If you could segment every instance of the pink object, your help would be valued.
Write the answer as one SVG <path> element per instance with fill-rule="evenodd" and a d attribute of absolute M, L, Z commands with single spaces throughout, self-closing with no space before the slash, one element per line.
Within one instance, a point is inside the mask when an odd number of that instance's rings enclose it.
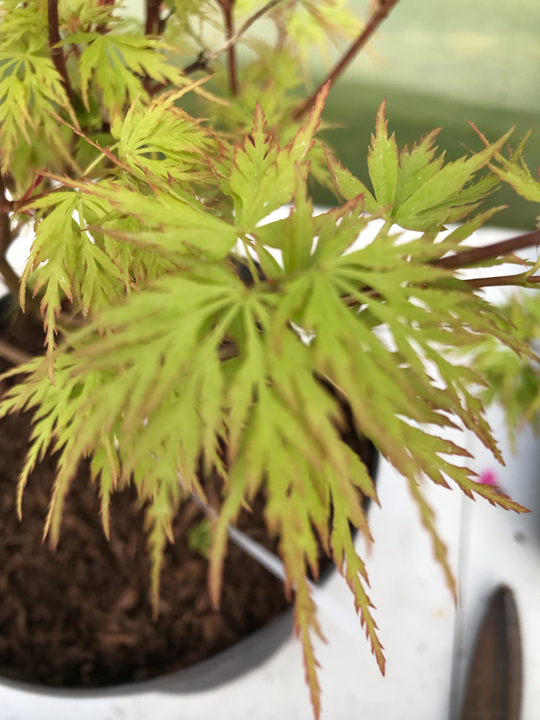
<path fill-rule="evenodd" d="M 498 483 L 497 482 L 497 478 L 496 473 L 492 470 L 486 470 L 482 472 L 478 481 L 478 482 L 489 486 L 496 487 Z"/>

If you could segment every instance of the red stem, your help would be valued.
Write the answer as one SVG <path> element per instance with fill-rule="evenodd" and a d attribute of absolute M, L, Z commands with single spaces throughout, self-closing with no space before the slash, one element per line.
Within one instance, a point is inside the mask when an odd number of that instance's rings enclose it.
<path fill-rule="evenodd" d="M 468 279 L 464 281 L 470 286 L 477 288 L 499 286 L 521 286 L 526 287 L 530 284 L 536 284 L 540 283 L 540 276 L 535 276 L 525 277 L 525 275 L 521 273 L 520 273 L 510 275 Z"/>
<path fill-rule="evenodd" d="M 378 0 L 376 8 L 364 29 L 349 49 L 313 94 L 305 101 L 300 105 L 294 113 L 293 118 L 298 120 L 311 108 L 324 85 L 330 81 L 332 83 L 337 80 L 359 52 L 365 45 L 399 0 Z"/>
<path fill-rule="evenodd" d="M 58 6 L 58 0 L 48 0 L 48 43 L 53 63 L 62 79 L 63 86 L 68 97 L 72 102 L 73 98 L 73 92 L 67 71 L 65 57 L 62 48 L 55 46 L 60 42 Z"/>
<path fill-rule="evenodd" d="M 148 35 L 158 34 L 160 26 L 160 10 L 161 0 L 146 0 L 146 15 L 145 34 Z"/>
<path fill-rule="evenodd" d="M 540 229 L 536 231 L 521 235 L 510 239 L 489 245 L 468 250 L 434 261 L 430 264 L 447 269 L 457 269 L 461 268 L 504 255 L 509 254 L 518 250 L 536 245 L 540 245 Z"/>
<path fill-rule="evenodd" d="M 3 259 L 11 242 L 11 227 L 8 208 L 10 203 L 9 202 L 6 195 L 6 190 L 3 177 L 0 173 L 0 259 Z"/>
<path fill-rule="evenodd" d="M 19 297 L 19 279 L 17 275 L 6 258 L 6 254 L 14 237 L 11 227 L 11 222 L 7 208 L 9 202 L 6 196 L 6 189 L 3 177 L 0 173 L 0 205 L 2 208 L 0 211 L 0 272 L 8 288 L 17 301 Z"/>
<path fill-rule="evenodd" d="M 189 75 L 200 70 L 210 72 L 209 68 L 209 64 L 218 58 L 223 53 L 229 50 L 232 45 L 236 45 L 238 41 L 256 21 L 276 7 L 282 0 L 269 0 L 269 2 L 248 18 L 236 33 L 233 33 L 231 28 L 231 35 L 227 38 L 227 42 L 222 45 L 212 52 L 208 54 L 204 51 L 202 51 L 196 61 L 183 68 L 183 75 Z M 147 89 L 150 95 L 154 95 L 162 90 L 166 89 L 170 85 L 161 83 Z M 236 79 L 236 69 L 235 58 L 233 57 L 234 78 Z"/>
<path fill-rule="evenodd" d="M 236 97 L 238 94 L 238 85 L 236 61 L 236 51 L 234 43 L 227 49 L 229 76 L 229 83 L 231 95 Z M 218 0 L 218 1 L 222 8 L 224 16 L 226 36 L 227 40 L 230 40 L 234 34 L 234 24 L 233 9 L 235 0 Z"/>

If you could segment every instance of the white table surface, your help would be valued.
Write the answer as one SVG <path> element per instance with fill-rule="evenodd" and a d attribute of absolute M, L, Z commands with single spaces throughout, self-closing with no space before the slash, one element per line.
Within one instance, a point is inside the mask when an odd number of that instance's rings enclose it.
<path fill-rule="evenodd" d="M 357 545 L 367 558 L 376 616 L 387 658 L 387 675 L 381 677 L 360 628 L 355 636 L 347 635 L 322 616 L 323 631 L 330 642 L 317 644 L 322 690 L 323 720 L 457 720 L 456 710 L 474 637 L 488 595 L 500 581 L 508 583 L 515 592 L 521 619 L 525 662 L 525 681 L 522 720 L 538 720 L 540 704 L 540 487 L 537 475 L 540 457 L 540 445 L 528 430 L 520 436 L 515 457 L 509 451 L 500 409 L 491 409 L 488 416 L 502 445 L 508 465 L 500 470 L 475 439 L 468 437 L 468 448 L 476 458 L 471 465 L 478 471 L 495 468 L 501 486 L 533 511 L 528 516 L 516 516 L 482 501 L 463 500 L 461 494 L 430 485 L 426 488 L 437 515 L 439 531 L 448 545 L 451 565 L 459 576 L 461 595 L 458 617 L 441 571 L 433 559 L 430 541 L 418 521 L 417 511 L 403 481 L 389 465 L 382 461 L 379 472 L 379 493 L 383 509 L 371 507 L 370 518 L 375 544 L 368 549 L 361 537 Z M 278 720 L 311 720 L 312 716 L 303 670 L 299 643 L 291 637 L 266 663 L 237 680 L 212 690 L 190 694 L 154 692 L 111 698 L 53 698 L 0 685 L 0 720 Z M 325 586 L 332 597 L 343 606 L 343 613 L 352 613 L 352 598 L 343 580 L 336 573 Z M 493 242 L 515 233 L 491 229 L 477 233 L 478 243 Z M 490 297 L 499 297 L 494 289 Z"/>

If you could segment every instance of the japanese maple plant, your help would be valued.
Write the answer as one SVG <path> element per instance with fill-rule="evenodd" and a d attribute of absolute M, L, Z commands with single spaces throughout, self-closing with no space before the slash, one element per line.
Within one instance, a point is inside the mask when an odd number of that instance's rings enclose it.
<path fill-rule="evenodd" d="M 366 436 L 407 482 L 453 594 L 457 588 L 421 485 L 426 479 L 521 513 L 525 508 L 475 480 L 475 473 L 463 465 L 465 445 L 444 440 L 446 428 L 473 433 L 501 460 L 476 389 L 486 383 L 481 374 L 448 357 L 455 348 L 479 345 L 489 336 L 518 353 L 530 353 L 510 323 L 480 296 L 483 284 L 533 284 L 535 266 L 520 268 L 515 277 L 462 279 L 461 269 L 496 264 L 513 251 L 540 243 L 538 230 L 500 244 L 472 249 L 466 241 L 498 208 L 476 213 L 480 202 L 504 180 L 532 200 L 535 182 L 505 135 L 477 153 L 448 164 L 434 146 L 437 130 L 402 152 L 388 131 L 382 102 L 367 157 L 371 189 L 340 164 L 318 138 L 324 104 L 333 84 L 398 1 L 374 0 L 364 25 L 338 0 L 188 0 L 146 1 L 146 22 L 139 26 L 115 0 L 2 0 L 2 155 L 0 271 L 24 311 L 41 313 L 46 331 L 47 354 L 12 370 L 23 379 L 4 396 L 1 414 L 34 409 L 33 441 L 20 479 L 19 505 L 29 473 L 47 450 L 59 451 L 58 471 L 45 530 L 53 545 L 58 541 L 65 498 L 79 462 L 87 456 L 100 488 L 103 526 L 108 535 L 110 495 L 133 482 L 146 506 L 148 544 L 152 559 L 151 595 L 157 610 L 161 561 L 179 505 L 204 494 L 204 474 L 216 467 L 223 479 L 222 500 L 209 557 L 209 580 L 213 602 L 218 606 L 228 526 L 264 487 L 268 529 L 278 536 L 289 592 L 295 595 L 295 628 L 303 643 L 306 672 L 316 716 L 320 703 L 312 636 L 319 629 L 307 578 L 308 567 L 316 574 L 319 540 L 345 576 L 381 671 L 386 663 L 367 591 L 368 577 L 352 541 L 351 525 L 370 535 L 359 492 L 379 502 L 367 468 L 341 439 L 343 398 L 349 404 L 357 431 Z M 307 93 L 311 45 L 351 36 L 352 44 L 317 92 Z M 5 253 L 26 223 L 33 223 L 35 238 L 21 279 L 10 266 Z M 333 187 L 340 205 L 315 215 L 308 186 L 313 181 Z M 290 203 L 288 216 L 264 222 L 273 211 Z M 354 242 L 370 226 L 369 241 Z"/>

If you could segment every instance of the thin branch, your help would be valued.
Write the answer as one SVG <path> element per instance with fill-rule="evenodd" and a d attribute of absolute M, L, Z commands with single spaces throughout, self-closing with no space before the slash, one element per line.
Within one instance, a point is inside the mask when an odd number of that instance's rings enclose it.
<path fill-rule="evenodd" d="M 430 264 L 447 269 L 457 269 L 466 267 L 476 263 L 502 256 L 531 246 L 540 245 L 540 230 L 525 234 L 503 241 L 457 253 L 453 255 L 431 262 Z"/>
<path fill-rule="evenodd" d="M 9 213 L 5 208 L 0 211 L 0 273 L 3 278 L 6 285 L 17 301 L 19 298 L 19 278 L 11 266 L 6 257 L 7 252 L 13 239 L 13 235 Z M 0 204 L 2 207 L 7 206 L 8 201 L 3 177 L 0 172 Z"/>
<path fill-rule="evenodd" d="M 0 340 L 0 357 L 14 365 L 20 365 L 25 364 L 31 360 L 32 356 L 4 341 Z"/>
<path fill-rule="evenodd" d="M 226 42 L 211 53 L 205 57 L 206 63 L 212 62 L 225 52 L 232 46 L 237 44 L 238 40 L 242 37 L 253 24 L 279 4 L 283 0 L 271 0 L 245 21 L 239 30 L 229 38 Z"/>
<path fill-rule="evenodd" d="M 48 44 L 52 60 L 58 72 L 62 79 L 62 83 L 69 100 L 73 101 L 73 92 L 67 71 L 65 58 L 62 47 L 55 47 L 61 40 L 59 32 L 58 0 L 48 0 Z"/>
<path fill-rule="evenodd" d="M 208 53 L 204 50 L 200 52 L 196 60 L 183 68 L 182 73 L 187 76 L 199 71 L 205 71 L 210 72 L 209 65 L 232 47 L 236 45 L 240 39 L 255 22 L 284 0 L 271 0 L 246 20 L 239 30 L 230 37 L 227 41 L 210 53 Z M 154 95 L 170 86 L 161 82 L 160 84 L 146 88 L 150 95 Z"/>
<path fill-rule="evenodd" d="M 499 286 L 519 286 L 526 287 L 532 284 L 540 284 L 540 276 L 531 276 L 527 277 L 526 274 L 520 273 L 515 274 L 504 276 L 495 276 L 491 277 L 467 279 L 465 281 L 469 286 L 477 288 Z"/>
<path fill-rule="evenodd" d="M 196 61 L 184 68 L 183 74 L 188 75 L 199 70 L 206 70 L 209 64 L 213 62 L 232 47 L 236 45 L 240 39 L 254 23 L 270 11 L 284 0 L 271 0 L 247 19 L 237 32 L 231 35 L 227 41 L 210 53 L 202 51 Z"/>
<path fill-rule="evenodd" d="M 15 271 L 7 259 L 6 254 L 13 240 L 18 236 L 21 225 L 17 225 L 13 230 L 11 227 L 9 212 L 3 208 L 0 212 L 0 273 L 7 287 L 15 300 L 19 303 L 20 291 L 20 279 Z M 8 203 L 4 179 L 0 173 L 0 207 L 6 207 Z M 34 298 L 27 299 L 27 306 L 39 316 L 40 312 L 39 303 L 36 302 Z M 13 208 L 16 203 L 12 203 Z"/>
<path fill-rule="evenodd" d="M 0 212 L 3 213 L 8 213 L 13 211 L 13 201 L 3 198 L 0 202 Z"/>
<path fill-rule="evenodd" d="M 329 82 L 334 83 L 341 75 L 355 57 L 364 47 L 383 21 L 384 21 L 399 0 L 378 0 L 369 20 L 363 30 L 355 41 L 337 64 L 312 95 L 298 107 L 293 116 L 294 120 L 299 120 L 304 114 L 310 110 L 323 86 Z"/>
<path fill-rule="evenodd" d="M 160 27 L 160 10 L 161 0 L 146 0 L 146 13 L 145 34 L 148 35 L 158 34 Z"/>
<path fill-rule="evenodd" d="M 0 258 L 4 258 L 11 241 L 11 226 L 8 209 L 10 205 L 6 195 L 6 189 L 4 179 L 0 172 Z"/>
<path fill-rule="evenodd" d="M 495 276 L 483 278 L 475 278 L 463 280 L 471 287 L 476 288 L 509 286 L 524 287 L 526 288 L 531 286 L 540 284 L 540 276 L 527 276 L 521 273 L 505 276 Z M 384 299 L 381 293 L 369 288 L 362 288 L 361 292 L 367 299 L 376 300 Z M 350 295 L 341 296 L 341 301 L 349 307 L 355 307 L 361 304 L 359 299 Z"/>
<path fill-rule="evenodd" d="M 230 43 L 227 49 L 228 59 L 229 85 L 232 97 L 238 95 L 238 81 L 237 76 L 236 53 L 235 45 Z M 234 35 L 234 20 L 233 11 L 235 0 L 217 0 L 223 11 L 225 25 L 225 29 L 227 40 L 231 40 Z"/>
<path fill-rule="evenodd" d="M 44 191 L 40 193 L 26 198 L 22 198 L 13 202 L 12 209 L 14 213 L 20 213 L 24 212 L 26 207 L 39 200 L 50 195 L 61 193 L 66 191 L 62 185 L 61 187 L 51 187 Z"/>
<path fill-rule="evenodd" d="M 540 229 L 511 239 L 461 252 L 438 260 L 427 262 L 428 265 L 454 270 L 463 269 L 484 260 L 494 259 L 531 246 L 540 245 Z M 517 273 L 510 275 L 504 276 L 480 277 L 463 280 L 471 287 L 477 288 L 503 286 L 518 286 L 527 287 L 540 284 L 540 276 L 529 276 L 525 273 Z M 358 298 L 350 296 L 343 296 L 342 301 L 351 308 L 359 304 Z M 362 293 L 373 299 L 379 299 L 381 294 L 369 288 L 363 288 Z"/>
<path fill-rule="evenodd" d="M 209 60 L 207 60 L 207 56 L 204 50 L 199 53 L 196 61 L 185 67 L 182 72 L 186 76 L 200 70 L 204 70 L 208 71 L 208 66 Z M 167 86 L 162 85 L 157 87 L 161 89 Z"/>

